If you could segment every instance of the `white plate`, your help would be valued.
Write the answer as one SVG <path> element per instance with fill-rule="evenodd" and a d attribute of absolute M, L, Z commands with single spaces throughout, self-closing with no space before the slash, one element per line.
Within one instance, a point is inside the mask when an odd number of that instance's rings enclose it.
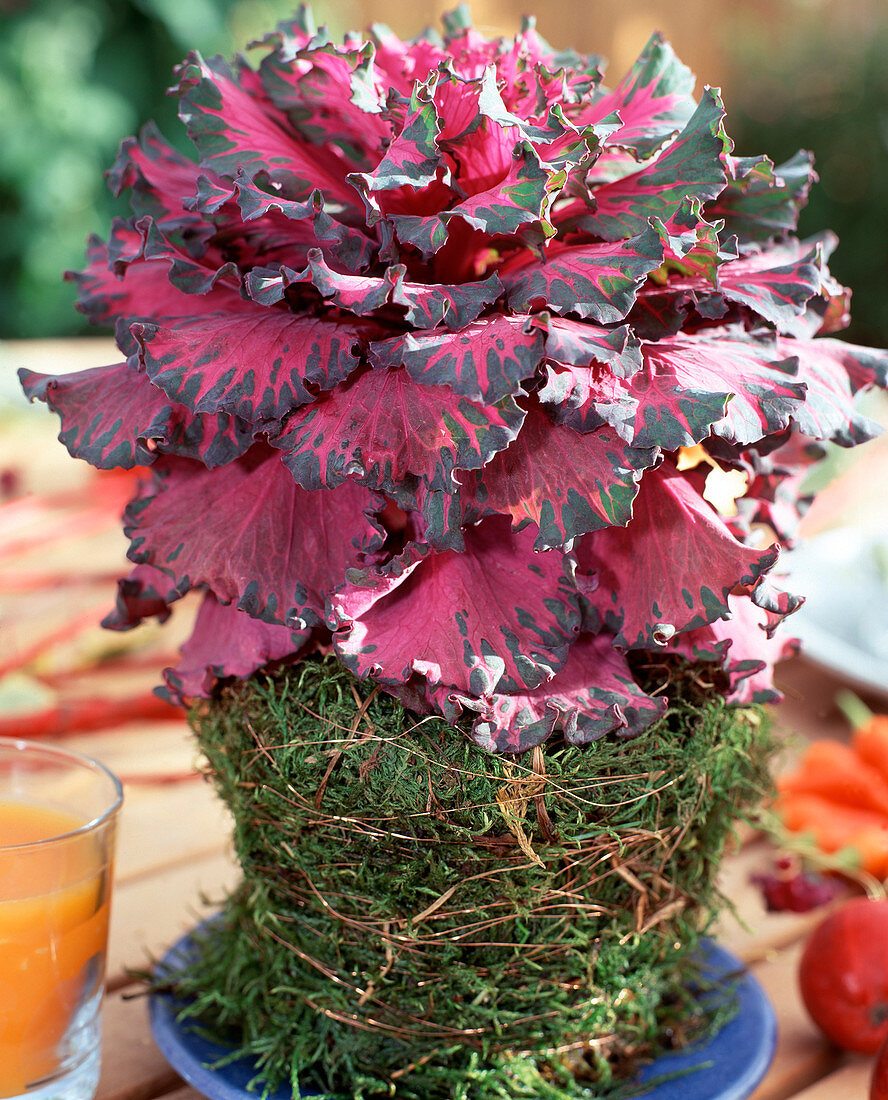
<path fill-rule="evenodd" d="M 791 591 L 806 596 L 806 603 L 786 622 L 787 631 L 801 638 L 803 653 L 811 660 L 837 674 L 851 685 L 888 696 L 888 531 L 883 537 L 847 527 L 824 532 L 807 540 L 794 550 L 781 556 L 779 569 L 787 571 L 786 587 Z"/>

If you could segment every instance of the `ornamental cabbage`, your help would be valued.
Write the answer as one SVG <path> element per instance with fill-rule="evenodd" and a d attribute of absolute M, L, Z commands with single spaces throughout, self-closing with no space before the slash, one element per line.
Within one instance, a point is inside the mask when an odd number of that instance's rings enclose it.
<path fill-rule="evenodd" d="M 640 733 L 664 712 L 665 696 L 644 691 L 639 670 L 654 652 L 709 664 L 731 702 L 771 699 L 771 667 L 787 646 L 773 630 L 800 603 L 773 579 L 780 544 L 789 545 L 804 505 L 799 486 L 823 439 L 850 447 L 876 430 L 852 405 L 858 390 L 886 383 L 886 357 L 831 337 L 847 323 L 848 294 L 829 275 L 830 235 L 802 242 L 793 234 L 815 172 L 806 152 L 782 164 L 733 154 L 717 90 L 694 97 L 694 77 L 657 34 L 613 90 L 604 88 L 598 59 L 550 49 L 529 20 L 514 39 L 484 38 L 461 8 L 444 19 L 445 33 L 403 42 L 381 25 L 336 45 L 304 9 L 261 43 L 259 65 L 190 55 L 176 72 L 180 112 L 198 159 L 184 158 L 151 126 L 125 142 L 108 178 L 115 193 L 129 192 L 133 217 L 113 223 L 109 241 L 91 240 L 78 306 L 96 324 L 115 324 L 122 362 L 62 376 L 21 372 L 25 391 L 59 413 L 66 447 L 99 468 L 150 466 L 123 519 L 133 566 L 104 625 L 126 630 L 197 589 L 203 600 L 179 667 L 165 671 L 166 691 L 177 702 L 211 694 L 220 680 L 325 651 L 418 711 L 471 720 L 474 739 L 490 751 L 521 752 L 558 730 L 572 743 Z M 713 480 L 730 473 L 740 489 L 714 505 Z"/>

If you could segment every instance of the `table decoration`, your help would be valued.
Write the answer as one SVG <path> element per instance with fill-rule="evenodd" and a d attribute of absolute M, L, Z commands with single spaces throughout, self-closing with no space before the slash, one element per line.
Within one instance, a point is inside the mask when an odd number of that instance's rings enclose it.
<path fill-rule="evenodd" d="M 811 863 L 856 879 L 871 894 L 884 895 L 883 883 L 888 877 L 888 714 L 874 714 L 847 690 L 837 701 L 852 721 L 850 744 L 833 738 L 813 740 L 805 747 L 794 766 L 785 770 L 777 781 L 777 795 L 772 805 L 784 843 L 804 853 Z"/>
<path fill-rule="evenodd" d="M 888 940 L 885 933 L 888 925 L 888 902 L 883 890 L 879 896 L 852 898 L 828 914 L 809 936 L 799 963 L 799 982 L 802 999 L 814 1022 L 839 1048 L 874 1056 L 888 1036 L 888 986 L 885 957 Z"/>
<path fill-rule="evenodd" d="M 694 97 L 694 78 L 658 34 L 610 92 L 597 59 L 550 48 L 528 20 L 514 40 L 483 37 L 461 7 L 412 43 L 379 26 L 336 45 L 304 9 L 261 42 L 258 64 L 188 56 L 174 86 L 198 162 L 180 155 L 150 126 L 124 144 L 109 180 L 134 211 L 90 246 L 79 306 L 96 323 L 115 323 L 123 362 L 62 377 L 21 372 L 25 391 L 58 411 L 69 451 L 101 467 L 151 467 L 123 518 L 134 566 L 105 625 L 122 630 L 170 613 L 188 590 L 204 593 L 194 631 L 164 683 L 170 699 L 191 706 L 199 741 L 232 815 L 244 880 L 176 988 L 194 1014 L 255 1060 L 262 1085 L 410 1098 L 574 1097 L 624 1092 L 641 1062 L 724 1023 L 730 999 L 711 997 L 693 954 L 721 901 L 713 879 L 732 827 L 766 795 L 772 741 L 761 705 L 774 697 L 770 671 L 788 646 L 779 625 L 801 602 L 775 579 L 780 543 L 789 543 L 805 502 L 799 487 L 824 438 L 850 447 L 877 429 L 853 407 L 856 392 L 886 382 L 886 358 L 832 337 L 847 321 L 847 294 L 828 274 L 829 236 L 801 243 L 793 233 L 814 172 L 807 153 L 776 167 L 765 157 L 734 156 L 716 90 Z"/>

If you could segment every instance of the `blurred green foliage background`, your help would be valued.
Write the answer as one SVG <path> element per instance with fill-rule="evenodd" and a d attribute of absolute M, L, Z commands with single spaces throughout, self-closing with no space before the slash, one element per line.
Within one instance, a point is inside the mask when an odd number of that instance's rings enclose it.
<path fill-rule="evenodd" d="M 794 34 L 789 27 L 777 33 L 769 20 L 751 17 L 751 9 L 740 3 L 734 8 L 729 41 L 731 70 L 736 74 L 726 98 L 728 129 L 740 154 L 766 153 L 778 164 L 801 148 L 813 151 L 819 178 L 801 215 L 799 230 L 803 238 L 831 228 L 841 241 L 829 264 L 837 280 L 852 288 L 852 323 L 846 335 L 857 343 L 888 347 L 888 5 L 883 1 L 864 19 L 852 3 L 843 9 L 842 4 L 796 4 L 807 9 Z"/>
<path fill-rule="evenodd" d="M 82 266 L 86 238 L 91 232 L 105 236 L 113 214 L 128 214 L 125 198 L 115 201 L 107 190 L 103 172 L 113 164 L 120 141 L 153 117 L 167 138 L 184 150 L 191 146 L 176 115 L 177 101 L 165 95 L 174 68 L 192 48 L 228 55 L 269 30 L 294 10 L 292 0 L 39 0 L 35 2 L 0 0 L 0 338 L 50 336 L 89 331 L 84 318 L 74 310 L 75 289 L 61 280 L 63 270 Z"/>
<path fill-rule="evenodd" d="M 111 217 L 128 211 L 106 191 L 103 173 L 113 162 L 119 142 L 152 117 L 167 137 L 185 150 L 189 144 L 176 117 L 176 101 L 165 96 L 173 68 L 191 48 L 229 55 L 292 13 L 296 0 L 0 0 L 0 337 L 13 338 L 75 334 L 87 331 L 84 319 L 73 309 L 74 288 L 60 279 L 64 269 L 81 267 L 86 237 L 93 232 L 105 236 Z M 854 288 L 852 339 L 862 343 L 888 345 L 888 4 L 881 19 L 869 16 L 863 30 L 845 17 L 839 30 L 819 12 L 830 0 L 783 0 L 737 5 L 712 1 L 705 31 L 712 39 L 715 72 L 700 70 L 703 81 L 725 84 L 729 130 L 740 154 L 768 153 L 778 163 L 800 148 L 814 150 L 821 178 L 800 226 L 804 235 L 833 228 L 843 242 L 831 265 L 837 278 Z M 312 6 L 336 34 L 365 22 L 365 5 L 349 0 L 330 0 Z M 524 6 L 538 10 L 540 31 L 546 36 L 545 2 L 507 4 L 510 31 Z M 657 27 L 657 5 L 633 9 L 633 20 Z"/>

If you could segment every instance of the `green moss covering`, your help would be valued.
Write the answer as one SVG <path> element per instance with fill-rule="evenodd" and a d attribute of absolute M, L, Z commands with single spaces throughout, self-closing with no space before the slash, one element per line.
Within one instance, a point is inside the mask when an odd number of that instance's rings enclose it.
<path fill-rule="evenodd" d="M 234 816 L 234 843 L 245 875 L 192 965 L 175 983 L 189 1014 L 259 1061 L 262 1081 L 349 1097 L 389 1096 L 415 1100 L 578 1097 L 618 1091 L 636 1063 L 710 1026 L 725 999 L 698 1000 L 707 983 L 689 957 L 721 902 L 712 879 L 734 820 L 766 794 L 771 741 L 760 711 L 701 697 L 691 676 L 671 676 L 675 695 L 666 718 L 634 742 L 607 738 L 581 749 L 556 739 L 518 758 L 486 754 L 442 719 L 418 717 L 331 661 L 318 661 L 229 688 L 194 723 L 221 795 Z"/>

